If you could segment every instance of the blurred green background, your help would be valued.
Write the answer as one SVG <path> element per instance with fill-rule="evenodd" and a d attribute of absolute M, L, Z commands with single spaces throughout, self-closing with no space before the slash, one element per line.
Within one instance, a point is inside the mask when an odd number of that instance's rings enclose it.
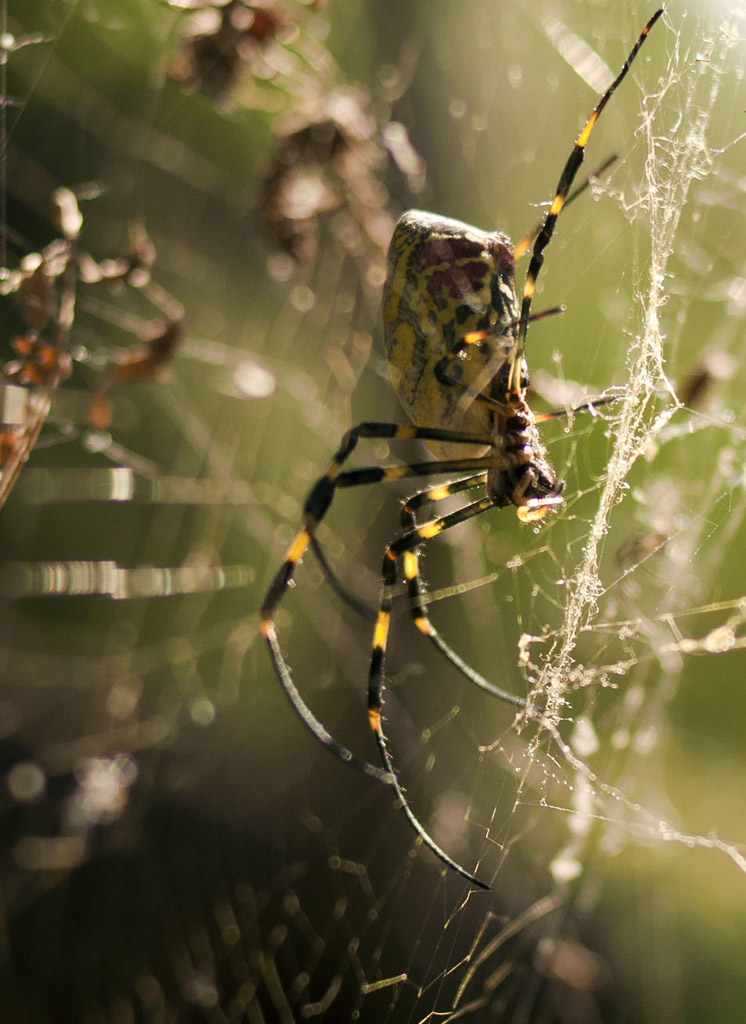
<path fill-rule="evenodd" d="M 396 216 L 414 205 L 520 238 L 536 222 L 597 94 L 579 75 L 579 37 L 616 72 L 652 9 L 593 0 L 549 0 L 527 7 L 484 0 L 200 5 L 141 0 L 6 2 L 4 195 L 8 266 L 54 239 L 52 192 L 61 185 L 77 190 L 85 222 L 80 246 L 98 259 L 125 254 L 132 224 L 144 224 L 158 252 L 152 277 L 185 307 L 185 335 L 167 379 L 113 388 L 110 428 L 92 429 L 86 409 L 112 355 L 137 343 L 155 313 L 132 289 L 80 284 L 72 344 L 74 375 L 59 388 L 42 438 L 1 514 L 0 722 L 4 1021 L 419 1021 L 423 1020 L 740 1021 L 745 993 L 741 945 L 746 924 L 743 685 L 744 429 L 740 390 L 744 302 L 743 75 L 743 4 L 672 4 L 591 137 L 587 170 L 618 154 L 614 168 L 564 215 L 548 252 L 535 309 L 566 303 L 566 314 L 531 327 L 528 351 L 541 409 L 563 404 L 575 383 L 591 395 L 628 382 L 654 255 L 670 244 L 661 314 L 666 375 L 686 405 L 667 424 L 656 420 L 674 401 L 658 379 L 645 421 L 651 436 L 606 527 L 596 602 L 574 649 L 560 731 L 587 768 L 464 682 L 413 633 L 401 600 L 388 669 L 387 730 L 412 807 L 451 855 L 493 882 L 493 892 L 475 895 L 420 848 L 388 794 L 327 755 L 291 714 L 257 634 L 259 603 L 299 522 L 303 500 L 348 426 L 363 419 L 402 421 L 383 358 L 379 307 L 386 245 Z M 468 661 L 500 685 L 525 695 L 567 631 L 566 609 L 618 437 L 618 407 L 544 428 L 553 463 L 567 481 L 568 507 L 535 533 L 507 511 L 482 518 L 432 546 L 424 562 L 437 626 Z M 364 757 L 375 758 L 363 710 L 370 627 L 335 598 L 308 557 L 277 620 L 296 681 L 327 728 Z M 327 552 L 349 587 L 375 605 L 381 552 L 397 530 L 401 488 L 365 488 L 339 496 L 323 529 Z M 17 300 L 2 299 L 4 359 L 22 325 Z M 678 228 L 669 242 L 654 233 L 648 203 Z M 371 444 L 359 464 L 397 454 Z M 649 111 L 655 148 L 639 126 Z"/>

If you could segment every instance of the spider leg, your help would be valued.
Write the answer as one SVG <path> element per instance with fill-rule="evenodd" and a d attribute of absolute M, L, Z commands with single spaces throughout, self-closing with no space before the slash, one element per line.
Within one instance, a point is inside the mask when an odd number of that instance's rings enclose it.
<path fill-rule="evenodd" d="M 618 158 L 617 154 L 612 154 L 581 183 L 568 197 L 564 204 L 565 209 L 588 189 L 592 181 L 599 179 L 605 172 Z M 531 231 L 526 235 L 515 245 L 513 254 L 515 263 L 524 255 L 541 230 L 544 220 L 540 220 Z"/>
<path fill-rule="evenodd" d="M 531 258 L 524 283 L 522 298 L 519 336 L 508 385 L 509 390 L 518 391 L 520 386 L 521 365 L 525 351 L 526 336 L 531 303 L 535 290 L 536 282 L 544 260 L 544 251 L 552 237 L 557 220 L 564 206 L 575 178 L 584 158 L 585 147 L 597 121 L 611 97 L 623 80 L 653 26 L 664 12 L 660 7 L 647 22 L 618 75 L 597 103 L 579 136 L 561 174 L 552 203 L 540 231 L 535 240 Z"/>
<path fill-rule="evenodd" d="M 333 478 L 335 487 L 347 487 L 402 478 L 406 476 L 428 475 L 432 470 L 433 462 L 414 464 L 405 467 L 370 467 L 359 470 L 339 472 L 339 468 L 352 452 L 359 438 L 384 437 L 394 439 L 409 439 L 444 440 L 483 445 L 491 443 L 486 438 L 461 432 L 435 430 L 399 425 L 365 423 L 357 426 L 349 433 L 355 435 L 350 444 L 343 443 L 327 473 L 317 486 L 325 482 L 328 488 L 328 474 L 336 464 L 338 475 Z M 363 602 L 342 583 L 332 568 L 321 545 L 313 532 L 309 531 L 309 545 L 318 561 L 324 577 L 340 598 L 357 613 L 370 620 L 375 619 L 375 611 Z M 476 468 L 472 459 L 465 466 L 462 460 L 456 460 L 441 472 L 449 472 Z M 320 516 L 315 515 L 315 524 L 320 520 Z M 308 498 L 307 507 L 312 501 Z M 483 467 L 480 460 L 478 468 Z"/>
<path fill-rule="evenodd" d="M 407 584 L 411 612 L 416 628 L 430 639 L 449 662 L 472 683 L 492 696 L 521 708 L 526 707 L 526 700 L 492 684 L 463 660 L 442 637 L 430 621 L 425 604 L 417 547 L 405 551 L 403 558 L 404 577 Z M 438 502 L 450 496 L 485 484 L 487 473 L 419 492 L 402 505 L 402 524 L 405 536 L 410 536 L 417 531 L 416 511 L 424 505 Z"/>
<path fill-rule="evenodd" d="M 494 333 L 483 330 L 469 332 L 461 338 L 457 344 L 438 361 L 434 368 L 434 374 L 439 382 L 462 392 L 457 408 L 464 413 L 473 402 L 477 401 L 504 412 L 506 407 L 504 402 L 485 393 L 491 382 L 510 356 L 498 347 L 491 355 L 489 360 L 469 385 L 453 376 L 453 368 L 471 346 L 488 345 L 488 339 L 498 340 L 503 337 L 507 341 L 513 340 L 510 333 L 520 325 L 520 320 L 516 319 L 499 326 L 499 333 Z M 565 306 L 557 306 L 530 315 L 529 321 L 534 322 L 565 312 Z"/>
<path fill-rule="evenodd" d="M 342 467 L 355 449 L 360 438 L 381 438 L 395 440 L 435 440 L 473 445 L 489 445 L 491 440 L 480 435 L 448 430 L 387 423 L 366 422 L 358 425 L 346 433 L 326 472 L 311 489 L 304 506 L 304 526 L 295 536 L 287 550 L 284 560 L 267 591 L 260 611 L 260 631 L 266 642 L 277 677 L 296 714 L 316 739 L 344 762 L 352 765 L 364 774 L 387 784 L 394 783 L 385 771 L 359 758 L 333 737 L 314 714 L 293 682 L 291 671 L 280 646 L 275 622 L 276 612 L 293 578 L 297 565 L 313 542 L 314 532 L 327 512 L 337 488 L 401 479 L 408 476 L 420 476 L 487 468 L 493 463 L 488 459 L 466 459 L 440 463 L 428 462 L 380 467 L 372 467 L 342 472 Z"/>
<path fill-rule="evenodd" d="M 364 618 L 370 621 L 374 621 L 376 617 L 375 609 L 368 605 L 344 585 L 329 562 L 327 557 L 315 533 L 310 533 L 310 547 L 318 562 L 324 577 L 334 591 L 341 600 Z"/>
<path fill-rule="evenodd" d="M 393 596 L 398 582 L 397 566 L 399 557 L 404 555 L 405 565 L 417 547 L 448 529 L 496 507 L 493 498 L 486 496 L 453 512 L 425 523 L 399 536 L 386 550 L 382 567 L 383 589 L 372 646 L 368 686 L 368 713 L 370 726 L 375 736 L 384 769 L 391 778 L 392 784 L 406 818 L 425 844 L 441 861 L 474 884 L 485 889 L 490 887 L 467 871 L 440 848 L 415 815 L 396 776 L 382 725 L 383 676 Z M 487 688 L 492 689 L 491 684 L 487 683 Z"/>
<path fill-rule="evenodd" d="M 563 418 L 579 413 L 592 412 L 597 408 L 604 405 L 609 405 L 622 399 L 625 395 L 618 393 L 603 394 L 587 401 L 578 406 L 568 409 L 559 409 L 543 413 L 535 414 L 535 423 L 540 423 Z"/>
<path fill-rule="evenodd" d="M 472 345 L 483 345 L 490 336 L 488 331 L 480 330 L 467 333 L 452 350 L 439 360 L 434 369 L 435 376 L 440 382 L 463 392 L 457 406 L 458 412 L 465 413 L 474 401 L 480 402 L 504 412 L 506 407 L 505 401 L 493 397 L 485 392 L 496 375 L 512 355 L 507 355 L 499 348 L 492 353 L 488 361 L 482 368 L 471 383 L 467 385 L 451 376 L 450 370 L 456 360 Z M 528 322 L 535 322 L 564 312 L 566 308 L 562 305 L 531 314 Z M 501 334 L 495 337 L 511 338 L 509 332 L 520 325 L 521 320 L 517 319 L 501 326 Z"/>

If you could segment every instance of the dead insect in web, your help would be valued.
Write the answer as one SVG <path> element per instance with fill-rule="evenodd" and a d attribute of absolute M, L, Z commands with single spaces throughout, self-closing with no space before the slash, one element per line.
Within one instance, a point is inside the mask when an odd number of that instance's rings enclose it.
<path fill-rule="evenodd" d="M 89 404 L 88 418 L 91 425 L 99 429 L 108 429 L 111 419 L 111 405 L 107 394 L 113 387 L 130 382 L 155 381 L 162 379 L 183 334 L 183 318 L 154 323 L 150 328 L 150 336 L 140 344 L 113 358 L 111 367 L 105 375 Z"/>
<path fill-rule="evenodd" d="M 109 394 L 112 389 L 126 383 L 163 380 L 167 377 L 168 367 L 183 338 L 184 328 L 184 310 L 182 305 L 153 280 L 151 273 L 156 257 L 155 248 L 142 223 L 136 220 L 131 226 L 128 256 L 98 263 L 85 253 L 82 278 L 89 284 L 101 282 L 116 285 L 124 282 L 133 289 L 142 293 L 147 300 L 161 315 L 141 326 L 134 320 L 130 333 L 138 335 L 139 343 L 114 355 L 109 366 L 101 379 L 89 404 L 88 417 L 91 426 L 103 430 L 109 428 L 112 412 Z"/>
<path fill-rule="evenodd" d="M 393 598 L 398 585 L 400 561 L 416 628 L 430 639 L 453 667 L 484 692 L 522 709 L 527 701 L 494 685 L 468 665 L 442 638 L 428 618 L 418 562 L 418 550 L 434 537 L 493 508 L 513 505 L 522 523 L 537 522 L 562 502 L 563 485 L 552 467 L 537 424 L 565 413 L 534 414 L 526 400 L 529 381 L 525 352 L 528 323 L 554 311 L 531 315 L 531 304 L 544 255 L 560 213 L 573 197 L 570 193 L 595 124 L 663 10 L 651 16 L 619 73 L 589 116 L 562 171 L 551 205 L 539 230 L 514 249 L 508 236 L 428 213 L 409 211 L 397 223 L 391 243 L 383 303 L 385 343 L 396 389 L 413 425 L 362 422 L 347 433 L 325 473 L 315 484 L 305 502 L 303 526 L 293 540 L 262 604 L 261 627 L 278 679 L 301 721 L 322 745 L 365 774 L 392 787 L 403 813 L 426 846 L 446 865 L 480 888 L 489 887 L 440 848 L 413 812 L 395 771 L 382 726 L 383 673 Z M 278 640 L 274 616 L 308 547 L 318 558 L 327 580 L 350 605 L 366 611 L 335 577 L 315 534 L 338 489 L 410 478 L 425 478 L 458 473 L 466 475 L 455 481 L 426 488 L 405 501 L 402 511 L 402 531 L 385 550 L 382 572 L 382 596 L 375 620 L 368 679 L 368 719 L 378 747 L 380 767 L 359 758 L 335 739 L 313 713 L 295 685 Z M 362 438 L 427 441 L 435 460 L 355 469 L 342 469 Z M 449 497 L 478 489 L 482 496 L 456 510 L 418 523 L 418 512 Z M 515 285 L 515 254 L 534 244 L 519 305 Z M 588 409 L 609 399 L 601 398 L 574 411 Z"/>
<path fill-rule="evenodd" d="M 0 379 L 0 505 L 1 509 L 37 441 L 48 415 L 56 388 L 73 372 L 69 349 L 76 312 L 76 286 L 105 283 L 119 290 L 124 283 L 141 293 L 162 315 L 155 321 L 149 321 L 139 338 L 142 343 L 115 357 L 92 397 L 89 409 L 89 422 L 100 429 L 107 427 L 112 414 L 108 395 L 112 387 L 133 381 L 161 379 L 183 334 L 183 307 L 150 278 L 156 251 L 141 224 L 132 225 L 128 256 L 97 261 L 88 253 L 81 250 L 79 242 L 83 221 L 75 193 L 62 187 L 54 192 L 55 220 L 62 234 L 38 253 L 30 253 L 21 260 L 17 269 L 0 271 L 0 294 L 16 296 L 25 325 L 23 332 L 10 341 L 15 357 L 3 365 Z"/>
<path fill-rule="evenodd" d="M 39 253 L 29 254 L 16 270 L 2 272 L 1 294 L 17 294 L 26 327 L 24 334 L 13 339 L 11 343 L 17 358 L 3 366 L 0 414 L 0 508 L 3 506 L 38 438 L 51 406 L 51 399 L 59 383 L 70 375 L 71 365 L 68 347 L 75 314 L 76 256 L 82 220 L 75 195 L 67 188 L 58 188 L 53 195 L 61 236 Z M 50 331 L 49 322 L 54 313 L 54 324 Z"/>

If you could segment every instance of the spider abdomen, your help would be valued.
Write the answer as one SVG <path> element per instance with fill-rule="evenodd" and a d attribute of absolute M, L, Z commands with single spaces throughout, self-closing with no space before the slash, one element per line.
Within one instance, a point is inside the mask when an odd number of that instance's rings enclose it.
<path fill-rule="evenodd" d="M 423 211 L 407 211 L 395 225 L 388 256 L 388 272 L 383 295 L 384 342 L 393 382 L 407 415 L 417 425 L 438 423 L 447 429 L 491 433 L 488 407 L 479 402 L 461 403 L 463 395 L 502 347 L 505 360 L 514 351 L 518 315 L 512 242 L 500 232 L 486 232 L 462 222 Z M 465 447 L 429 441 L 429 447 L 440 458 L 466 457 Z M 464 348 L 465 337 L 484 331 L 484 342 Z M 485 449 L 473 448 L 476 457 Z"/>

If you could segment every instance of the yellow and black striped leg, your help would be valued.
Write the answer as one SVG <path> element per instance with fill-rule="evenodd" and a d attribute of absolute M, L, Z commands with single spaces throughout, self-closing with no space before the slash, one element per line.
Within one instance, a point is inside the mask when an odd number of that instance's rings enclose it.
<path fill-rule="evenodd" d="M 403 479 L 407 477 L 466 471 L 484 467 L 484 460 L 454 460 L 445 463 L 427 462 L 384 467 L 365 467 L 357 470 L 341 471 L 341 467 L 354 449 L 359 438 L 383 438 L 397 440 L 437 440 L 468 444 L 485 444 L 484 437 L 460 432 L 392 424 L 362 423 L 349 432 L 326 473 L 313 488 L 304 506 L 304 516 L 309 529 L 308 545 L 317 559 L 325 578 L 335 592 L 347 605 L 367 619 L 375 619 L 375 611 L 347 589 L 334 572 L 315 534 L 315 528 L 327 510 L 335 489 Z"/>
<path fill-rule="evenodd" d="M 494 438 L 481 434 L 411 425 L 371 422 L 366 422 L 358 425 L 346 433 L 325 474 L 316 482 L 304 504 L 304 519 L 306 530 L 312 534 L 325 515 L 332 501 L 336 489 L 404 479 L 410 477 L 462 471 L 482 470 L 492 464 L 488 460 L 473 458 L 440 462 L 431 461 L 387 466 L 372 466 L 342 472 L 342 467 L 356 448 L 360 439 L 419 440 L 459 443 L 471 446 L 493 446 Z"/>
<path fill-rule="evenodd" d="M 433 625 L 427 613 L 419 567 L 417 546 L 404 552 L 403 559 L 404 576 L 407 586 L 411 612 L 416 628 L 431 640 L 448 661 L 468 680 L 491 696 L 520 708 L 526 707 L 526 700 L 510 693 L 491 683 L 461 658 L 442 637 Z M 484 484 L 486 480 L 486 473 L 471 478 L 420 492 L 405 502 L 402 508 L 402 523 L 405 537 L 416 534 L 417 525 L 415 513 L 424 505 L 436 503 L 450 496 Z"/>
<path fill-rule="evenodd" d="M 411 809 L 404 791 L 399 782 L 393 767 L 381 721 L 382 678 L 390 620 L 392 593 L 397 581 L 397 557 L 388 549 L 384 558 L 383 570 L 384 588 L 374 635 L 370 669 L 368 697 L 368 710 L 369 722 L 377 743 L 384 768 L 388 775 L 402 811 L 410 824 L 424 843 L 440 861 L 480 889 L 490 890 L 490 886 L 465 869 L 442 849 L 429 834 Z"/>
<path fill-rule="evenodd" d="M 618 158 L 617 154 L 612 154 L 581 183 L 566 200 L 564 204 L 565 209 L 587 190 L 592 181 L 597 181 Z M 524 255 L 541 230 L 543 223 L 543 219 L 536 224 L 534 228 L 515 245 L 513 255 L 515 263 Z"/>
<path fill-rule="evenodd" d="M 608 102 L 627 74 L 631 65 L 654 25 L 664 12 L 662 7 L 650 18 L 624 63 L 622 69 L 596 105 L 579 136 L 561 174 L 551 206 L 542 227 L 535 240 L 531 258 L 524 283 L 520 315 L 519 339 L 508 384 L 508 390 L 518 391 L 531 303 L 534 293 L 538 276 L 544 261 L 544 251 L 552 237 L 558 217 L 566 203 L 572 185 L 584 158 L 585 148 L 595 125 Z"/>
<path fill-rule="evenodd" d="M 318 562 L 325 579 L 340 599 L 352 609 L 368 621 L 374 621 L 376 617 L 375 609 L 367 604 L 343 584 L 330 564 L 325 553 L 314 532 L 310 536 L 310 547 Z"/>
<path fill-rule="evenodd" d="M 534 420 L 537 424 L 548 421 L 566 418 L 570 415 L 582 414 L 589 412 L 593 412 L 599 407 L 612 404 L 620 400 L 625 397 L 623 393 L 612 393 L 598 396 L 570 409 L 563 409 L 553 410 L 548 412 L 535 414 Z"/>
<path fill-rule="evenodd" d="M 450 351 L 437 362 L 433 371 L 437 381 L 464 393 L 457 408 L 465 411 L 475 400 L 505 413 L 505 401 L 497 399 L 485 392 L 510 357 L 506 350 L 506 345 L 511 351 L 515 349 L 514 333 L 520 324 L 520 318 L 515 318 L 491 331 L 481 330 L 467 332 Z M 462 357 L 474 346 L 481 347 L 483 352 L 489 352 L 490 347 L 494 349 L 488 360 L 471 383 L 467 385 L 455 375 L 460 371 L 459 363 Z M 565 306 L 557 306 L 533 314 L 528 318 L 531 323 L 565 312 Z M 495 346 L 495 342 L 502 340 L 504 344 Z"/>
<path fill-rule="evenodd" d="M 310 535 L 308 529 L 303 529 L 296 535 L 289 548 L 282 566 L 268 590 L 261 612 L 260 630 L 267 644 L 274 668 L 283 689 L 297 715 L 319 742 L 346 763 L 351 764 L 366 775 L 388 784 L 392 781 L 385 771 L 358 758 L 347 748 L 337 742 L 310 709 L 293 682 L 291 672 L 280 646 L 274 620 L 276 610 L 294 574 L 295 568 L 310 544 Z"/>
<path fill-rule="evenodd" d="M 341 472 L 342 467 L 355 448 L 360 438 L 411 439 L 437 440 L 469 444 L 486 444 L 490 441 L 480 435 L 394 424 L 369 422 L 358 425 L 347 433 L 326 472 L 313 487 L 304 505 L 304 526 L 292 540 L 281 566 L 267 591 L 260 613 L 260 631 L 266 642 L 277 677 L 296 714 L 319 742 L 346 763 L 351 764 L 366 775 L 391 785 L 392 781 L 385 771 L 357 757 L 347 748 L 336 741 L 309 708 L 293 681 L 291 671 L 280 646 L 275 623 L 276 612 L 293 578 L 297 566 L 310 546 L 318 554 L 314 533 L 327 511 L 337 488 L 361 485 L 413 476 L 486 467 L 480 460 L 457 460 L 445 463 L 421 463 L 403 466 L 377 467 Z M 322 552 L 322 569 L 333 575 Z M 355 608 L 358 599 L 348 594 Z M 343 598 L 347 593 L 340 584 Z"/>
<path fill-rule="evenodd" d="M 447 530 L 495 507 L 494 499 L 485 497 L 462 508 L 421 525 L 397 538 L 386 551 L 383 562 L 383 593 L 375 630 L 370 664 L 368 688 L 368 706 L 369 722 L 376 739 L 384 768 L 390 777 L 405 816 L 426 845 L 440 860 L 479 887 L 484 888 L 488 886 L 455 862 L 437 845 L 414 814 L 394 771 L 382 726 L 381 715 L 385 659 L 393 595 L 398 581 L 397 565 L 400 555 L 406 558 L 420 545 Z M 471 681 L 510 702 L 523 704 L 520 699 L 497 689 L 475 673 Z M 460 486 L 464 490 L 478 481 L 473 480 L 454 483 L 450 493 L 456 493 Z M 460 667 L 458 656 L 454 655 L 456 667 Z"/>

